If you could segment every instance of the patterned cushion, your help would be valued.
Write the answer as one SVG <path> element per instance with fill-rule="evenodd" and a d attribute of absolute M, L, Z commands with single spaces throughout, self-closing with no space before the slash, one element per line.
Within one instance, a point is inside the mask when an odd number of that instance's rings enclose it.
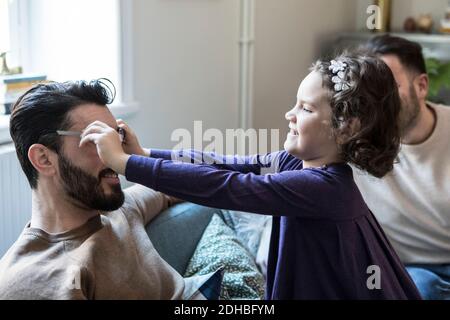
<path fill-rule="evenodd" d="M 188 278 L 184 278 L 185 286 L 183 294 L 183 300 L 219 300 L 221 292 L 222 287 L 223 275 L 224 272 L 222 268 L 214 272 L 204 275 L 198 275 Z"/>
<path fill-rule="evenodd" d="M 239 240 L 235 233 L 219 216 L 215 214 L 206 229 L 189 263 L 185 273 L 185 277 L 208 274 L 223 267 L 224 273 L 222 285 L 221 299 L 262 299 L 264 295 L 264 279 L 257 267 L 251 254 Z"/>
<path fill-rule="evenodd" d="M 234 230 L 238 237 L 241 241 L 255 258 L 257 254 L 261 239 L 261 237 L 267 223 L 271 222 L 272 218 L 271 216 L 262 215 L 245 212 L 226 210 L 221 210 L 221 212 L 224 222 Z"/>

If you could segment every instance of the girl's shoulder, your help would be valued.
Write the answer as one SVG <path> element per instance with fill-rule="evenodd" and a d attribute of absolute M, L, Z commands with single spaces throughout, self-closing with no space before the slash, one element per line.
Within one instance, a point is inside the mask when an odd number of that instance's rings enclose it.
<path fill-rule="evenodd" d="M 278 154 L 278 162 L 279 172 L 286 171 L 296 170 L 300 170 L 303 169 L 303 160 L 299 159 L 285 151 L 280 151 Z"/>
<path fill-rule="evenodd" d="M 352 193 L 356 187 L 353 177 L 353 173 L 351 167 L 345 163 L 338 163 L 315 168 L 303 168 L 303 164 L 301 160 L 290 158 L 293 156 L 286 156 L 279 172 L 281 180 L 292 187 L 298 187 L 307 185 L 310 190 L 314 190 L 314 192 L 321 191 L 333 192 L 342 191 Z"/>
<path fill-rule="evenodd" d="M 299 159 L 285 151 L 280 151 L 277 155 L 277 160 L 278 164 L 279 172 L 297 170 L 302 170 L 302 172 L 306 174 L 321 175 L 326 174 L 324 175 L 334 174 L 347 175 L 345 176 L 351 175 L 352 171 L 351 167 L 346 163 L 336 163 L 328 165 L 323 166 L 319 168 L 303 168 L 303 160 Z"/>

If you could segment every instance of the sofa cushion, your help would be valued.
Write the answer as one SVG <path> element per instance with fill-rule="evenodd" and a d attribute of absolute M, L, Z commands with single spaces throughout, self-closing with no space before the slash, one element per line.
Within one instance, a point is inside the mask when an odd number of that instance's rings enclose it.
<path fill-rule="evenodd" d="M 251 254 L 256 258 L 262 235 L 265 228 L 267 224 L 271 222 L 272 218 L 271 216 L 261 215 L 252 213 L 237 211 L 226 210 L 222 210 L 221 212 L 224 222 L 234 230 L 239 238 L 242 244 L 244 244 Z"/>
<path fill-rule="evenodd" d="M 241 242 L 234 231 L 221 219 L 219 215 L 214 214 L 209 224 L 205 230 L 191 259 L 188 265 L 184 276 L 188 277 L 196 275 L 207 274 L 223 267 L 224 271 L 221 299 L 262 299 L 264 295 L 264 279 L 262 275 L 259 271 L 254 261 L 254 257 Z"/>
<path fill-rule="evenodd" d="M 214 213 L 219 212 L 221 210 L 206 207 L 186 202 L 169 208 L 158 216 L 146 226 L 147 233 L 155 248 L 163 259 L 169 263 L 173 268 L 181 274 L 184 273 L 189 262 L 205 229 L 208 225 Z"/>

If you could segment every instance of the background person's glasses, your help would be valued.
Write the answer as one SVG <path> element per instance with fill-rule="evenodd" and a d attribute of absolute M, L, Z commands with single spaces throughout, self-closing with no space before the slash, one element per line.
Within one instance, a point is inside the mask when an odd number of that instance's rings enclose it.
<path fill-rule="evenodd" d="M 56 133 L 60 136 L 70 136 L 81 137 L 82 133 L 83 132 L 77 131 L 71 131 L 57 130 Z M 117 131 L 120 137 L 120 140 L 123 144 L 125 137 L 125 130 L 119 127 Z"/>

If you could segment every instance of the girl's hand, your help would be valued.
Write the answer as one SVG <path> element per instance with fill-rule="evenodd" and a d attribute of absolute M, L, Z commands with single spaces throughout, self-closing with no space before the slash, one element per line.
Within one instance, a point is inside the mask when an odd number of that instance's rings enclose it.
<path fill-rule="evenodd" d="M 149 157 L 149 151 L 142 148 L 140 145 L 136 135 L 132 129 L 121 119 L 118 119 L 117 122 L 118 127 L 123 129 L 125 132 L 125 137 L 122 145 L 123 149 L 126 153 L 131 155 L 132 154 Z"/>
<path fill-rule="evenodd" d="M 98 154 L 102 162 L 108 167 L 120 174 L 124 175 L 125 173 L 126 164 L 130 156 L 125 153 L 122 147 L 119 134 L 115 130 L 104 123 L 99 121 L 95 121 L 84 130 L 81 136 L 80 148 L 90 142 L 94 143 L 96 146 Z"/>

